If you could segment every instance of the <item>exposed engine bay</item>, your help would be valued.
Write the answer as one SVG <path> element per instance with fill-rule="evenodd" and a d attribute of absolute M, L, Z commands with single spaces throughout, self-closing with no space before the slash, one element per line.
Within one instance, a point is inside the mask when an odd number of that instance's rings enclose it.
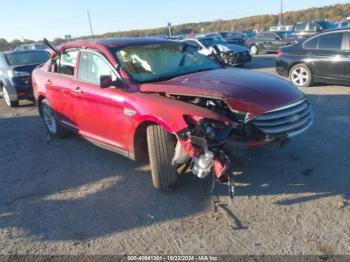
<path fill-rule="evenodd" d="M 173 95 L 170 98 L 179 100 L 205 108 L 222 115 L 229 119 L 230 123 L 226 123 L 219 121 L 195 116 L 185 115 L 184 118 L 189 127 L 178 132 L 179 141 L 176 146 L 175 154 L 172 162 L 174 166 L 178 166 L 182 164 L 187 164 L 191 169 L 193 174 L 200 178 L 204 178 L 212 173 L 217 183 L 226 183 L 230 182 L 231 164 L 230 159 L 224 148 L 224 144 L 231 139 L 244 141 L 249 139 L 253 139 L 254 136 L 263 136 L 258 131 L 253 128 L 246 114 L 232 111 L 224 101 L 207 98 Z"/>

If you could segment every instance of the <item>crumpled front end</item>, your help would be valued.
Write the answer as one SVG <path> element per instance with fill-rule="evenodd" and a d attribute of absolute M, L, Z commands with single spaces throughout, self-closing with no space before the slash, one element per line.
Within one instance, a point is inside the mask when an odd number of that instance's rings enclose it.
<path fill-rule="evenodd" d="M 185 120 L 188 123 L 189 127 L 177 133 L 179 139 L 173 160 L 173 165 L 178 166 L 186 163 L 190 169 L 191 168 L 193 174 L 200 178 L 205 178 L 212 172 L 217 182 L 222 183 L 227 182 L 230 174 L 230 160 L 223 147 L 225 143 L 229 138 L 233 129 L 232 124 L 204 118 L 197 119 L 191 116 L 184 116 Z"/>
<path fill-rule="evenodd" d="M 201 102 L 197 99 L 196 103 L 203 106 L 205 104 L 214 111 L 225 116 L 230 121 L 225 121 L 210 119 L 200 116 L 183 115 L 188 127 L 178 132 L 177 131 L 178 142 L 173 160 L 173 165 L 178 166 L 187 163 L 193 174 L 200 178 L 204 178 L 212 172 L 217 182 L 224 183 L 229 180 L 231 163 L 227 153 L 224 148 L 225 143 L 230 140 L 244 143 L 248 147 L 256 147 L 271 143 L 285 143 L 289 138 L 300 134 L 306 131 L 313 123 L 313 115 L 311 106 L 307 100 L 304 98 L 298 101 L 282 107 L 260 114 L 236 111 L 227 104 L 221 101 L 209 100 L 205 102 Z"/>
<path fill-rule="evenodd" d="M 252 58 L 248 50 L 247 51 L 239 52 L 232 51 L 226 52 L 221 52 L 221 56 L 225 64 L 229 66 L 233 66 L 242 65 L 251 61 Z"/>

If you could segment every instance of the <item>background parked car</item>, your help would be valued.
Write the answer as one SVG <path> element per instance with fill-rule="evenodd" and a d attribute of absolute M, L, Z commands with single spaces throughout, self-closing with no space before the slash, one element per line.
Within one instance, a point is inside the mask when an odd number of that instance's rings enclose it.
<path fill-rule="evenodd" d="M 240 32 L 243 34 L 245 38 L 251 38 L 255 37 L 257 33 L 255 31 L 251 30 L 241 30 Z"/>
<path fill-rule="evenodd" d="M 294 44 L 298 42 L 298 39 L 293 36 L 292 36 L 290 32 L 280 31 L 278 32 L 264 32 L 257 34 L 255 38 L 249 39 L 248 38 L 245 45 L 249 48 L 252 55 L 255 55 L 261 52 L 276 52 L 276 54 L 281 47 Z"/>
<path fill-rule="evenodd" d="M 324 20 L 320 20 L 318 21 L 311 21 L 299 22 L 295 24 L 294 25 L 293 31 L 293 35 L 299 38 L 306 38 L 315 34 L 319 32 L 326 30 L 334 29 L 338 26 L 332 22 Z"/>
<path fill-rule="evenodd" d="M 14 51 L 18 51 L 33 50 L 48 50 L 48 48 L 45 44 L 37 43 L 32 43 L 34 44 L 29 44 L 21 45 L 15 48 Z"/>
<path fill-rule="evenodd" d="M 244 34 L 237 32 L 219 32 L 215 33 L 212 33 L 204 35 L 207 37 L 213 37 L 226 41 L 231 44 L 234 44 L 244 46 L 244 42 L 245 37 Z"/>
<path fill-rule="evenodd" d="M 229 66 L 242 66 L 246 63 L 251 61 L 251 56 L 247 48 L 239 45 L 229 44 L 228 42 L 211 37 L 200 37 L 196 39 L 195 38 L 182 40 L 184 42 L 196 46 L 201 54 L 205 55 L 213 59 L 222 64 Z"/>
<path fill-rule="evenodd" d="M 350 27 L 350 20 L 348 19 L 343 21 L 342 21 L 338 23 L 338 28 L 346 28 Z"/>
<path fill-rule="evenodd" d="M 300 87 L 304 87 L 312 85 L 313 82 L 319 82 L 345 84 L 350 84 L 350 29 L 339 29 L 330 31 L 323 32 L 295 45 L 282 48 L 279 52 L 276 67 L 277 73 L 283 76 L 289 77 L 294 84 Z"/>
<path fill-rule="evenodd" d="M 32 50 L 30 51 L 20 51 L 4 52 L 0 53 L 0 89 L 7 105 L 11 107 L 14 107 L 18 106 L 18 101 L 22 99 L 33 99 L 33 93 L 31 79 L 31 75 L 33 70 L 39 65 L 46 62 L 50 57 L 49 53 L 45 51 Z"/>

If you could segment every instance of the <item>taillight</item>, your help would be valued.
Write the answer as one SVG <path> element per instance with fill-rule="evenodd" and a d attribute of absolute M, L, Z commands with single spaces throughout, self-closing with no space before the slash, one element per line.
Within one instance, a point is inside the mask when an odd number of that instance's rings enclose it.
<path fill-rule="evenodd" d="M 283 56 L 283 51 L 280 49 L 277 54 L 277 57 L 280 58 Z"/>

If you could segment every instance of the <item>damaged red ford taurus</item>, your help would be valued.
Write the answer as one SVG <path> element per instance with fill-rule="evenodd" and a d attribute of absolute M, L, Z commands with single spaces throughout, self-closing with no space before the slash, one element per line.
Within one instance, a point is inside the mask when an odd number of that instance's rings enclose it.
<path fill-rule="evenodd" d="M 105 39 L 76 41 L 64 44 L 52 52 L 51 59 L 33 72 L 33 85 L 39 111 L 50 134 L 61 138 L 73 132 L 104 148 L 117 152 L 134 160 L 149 159 L 154 187 L 163 191 L 171 189 L 177 182 L 180 170 L 190 170 L 194 175 L 203 178 L 212 173 L 217 182 L 228 182 L 230 174 L 230 160 L 223 146 L 229 140 L 240 141 L 252 147 L 274 142 L 282 142 L 305 131 L 312 125 L 313 119 L 311 106 L 302 93 L 289 82 L 274 76 L 235 68 L 225 68 L 199 53 L 195 47 L 169 40 L 129 38 L 127 39 Z"/>

